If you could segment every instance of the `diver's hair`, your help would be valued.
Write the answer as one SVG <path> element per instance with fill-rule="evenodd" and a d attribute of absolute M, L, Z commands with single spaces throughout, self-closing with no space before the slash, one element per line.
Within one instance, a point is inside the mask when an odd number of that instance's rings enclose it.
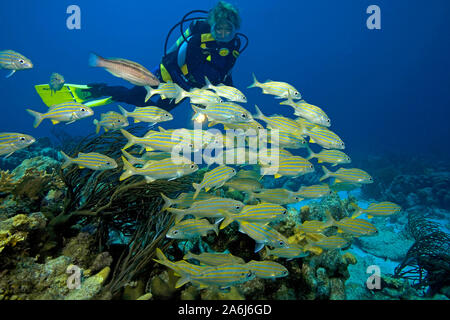
<path fill-rule="evenodd" d="M 236 30 L 240 28 L 241 24 L 241 18 L 238 9 L 233 5 L 225 1 L 219 1 L 216 6 L 209 11 L 208 18 L 208 23 L 212 26 L 218 21 L 226 19 L 230 21 L 234 26 Z"/>

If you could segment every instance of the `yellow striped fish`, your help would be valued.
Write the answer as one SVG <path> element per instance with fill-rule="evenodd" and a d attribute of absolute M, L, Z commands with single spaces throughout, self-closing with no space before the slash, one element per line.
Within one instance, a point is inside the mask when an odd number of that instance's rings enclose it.
<path fill-rule="evenodd" d="M 222 211 L 225 217 L 225 218 L 221 224 L 220 229 L 224 229 L 227 226 L 234 221 L 243 221 L 257 223 L 262 224 L 266 224 L 282 217 L 286 216 L 287 210 L 283 207 L 279 205 L 270 203 L 261 203 L 257 205 L 245 205 L 242 210 L 238 213 L 233 213 Z"/>
<path fill-rule="evenodd" d="M 344 164 L 351 163 L 351 158 L 343 152 L 339 150 L 333 150 L 335 149 L 329 150 L 323 149 L 322 151 L 316 154 L 309 148 L 308 147 L 309 153 L 309 157 L 308 155 L 307 160 L 309 160 L 313 158 L 317 158 L 318 159 L 318 163 L 322 163 L 324 162 L 332 164 L 333 167 L 338 165 L 339 164 Z"/>
<path fill-rule="evenodd" d="M 271 143 L 272 144 L 277 145 L 281 148 L 296 149 L 307 147 L 307 143 L 305 139 L 300 135 L 295 135 L 289 132 L 282 130 L 279 129 L 276 133 L 275 135 L 269 134 L 262 139 L 263 142 Z M 278 137 L 274 139 L 273 138 L 274 136 Z"/>
<path fill-rule="evenodd" d="M 35 118 L 34 128 L 37 128 L 41 122 L 45 119 L 51 119 L 52 123 L 56 124 L 60 122 L 67 122 L 67 124 L 71 124 L 77 120 L 85 118 L 94 114 L 92 109 L 82 104 L 73 102 L 66 102 L 51 107 L 46 113 L 41 113 L 28 109 L 25 110 Z"/>
<path fill-rule="evenodd" d="M 253 119 L 249 120 L 251 121 L 245 122 L 241 122 L 229 123 L 217 121 L 211 121 L 208 123 L 208 127 L 211 127 L 218 124 L 222 124 L 224 128 L 224 130 L 236 130 L 235 133 L 237 135 L 242 135 L 244 134 L 248 136 L 253 136 L 258 134 L 258 131 L 264 129 L 263 125 L 260 124 L 260 123 Z"/>
<path fill-rule="evenodd" d="M 300 225 L 297 228 L 305 233 L 320 233 L 325 229 L 331 226 L 331 222 L 327 221 L 328 222 L 313 220 L 308 220 L 310 221 L 305 221 Z"/>
<path fill-rule="evenodd" d="M 350 192 L 358 188 L 361 188 L 362 185 L 357 183 L 341 182 L 337 183 L 334 183 L 330 185 L 330 189 L 334 192 L 342 192 L 340 191 Z"/>
<path fill-rule="evenodd" d="M 370 204 L 367 209 L 363 209 L 358 206 L 359 205 L 355 204 L 352 205 L 356 208 L 356 212 L 352 215 L 352 218 L 356 218 L 361 215 L 363 214 L 367 214 L 367 218 L 371 218 L 375 216 L 378 217 L 384 217 L 392 215 L 397 213 L 401 211 L 402 210 L 401 206 L 398 205 L 392 202 L 384 201 L 386 202 L 372 203 Z"/>
<path fill-rule="evenodd" d="M 271 166 L 273 162 L 277 163 L 283 158 L 288 158 L 293 157 L 292 153 L 282 148 L 275 148 L 273 147 L 269 149 L 265 148 L 260 148 L 258 154 L 258 163 L 262 166 Z"/>
<path fill-rule="evenodd" d="M 354 168 L 339 168 L 337 171 L 333 172 L 329 170 L 324 166 L 322 166 L 323 172 L 324 170 L 324 175 L 318 181 L 322 181 L 330 177 L 336 178 L 335 182 L 341 182 L 341 181 L 345 182 L 361 184 L 368 184 L 373 183 L 372 177 L 366 172 L 360 169 Z"/>
<path fill-rule="evenodd" d="M 184 141 L 184 143 L 191 142 L 196 149 L 195 150 L 199 149 L 201 147 L 205 148 L 207 146 L 211 143 L 216 143 L 221 137 L 220 135 L 214 134 L 206 130 L 196 129 L 192 130 L 184 128 L 176 129 L 165 129 L 161 127 L 158 127 L 159 131 L 167 134 L 171 134 L 173 138 L 179 139 Z M 149 131 L 146 136 L 151 134 L 156 131 Z"/>
<path fill-rule="evenodd" d="M 94 170 L 105 170 L 117 168 L 117 164 L 115 160 L 105 155 L 93 152 L 89 153 L 78 153 L 77 158 L 72 158 L 67 155 L 62 151 L 60 152 L 63 157 L 65 161 L 62 165 L 60 169 L 66 169 L 70 164 L 75 164 L 79 166 L 79 168 L 88 168 Z"/>
<path fill-rule="evenodd" d="M 172 208 L 167 208 L 167 211 L 175 214 L 176 216 L 175 222 L 179 222 L 187 215 L 192 215 L 197 218 L 223 218 L 224 216 L 222 210 L 231 211 L 229 212 L 236 213 L 241 212 L 244 206 L 242 202 L 233 199 L 216 197 L 212 197 L 204 200 L 199 201 L 195 201 L 188 209 Z"/>
<path fill-rule="evenodd" d="M 305 246 L 305 250 L 308 250 L 311 246 L 318 247 L 322 249 L 330 250 L 335 249 L 339 249 L 347 245 L 348 241 L 345 239 L 341 237 L 337 236 L 333 236 L 325 237 L 319 240 L 319 241 L 307 243 L 309 244 Z"/>
<path fill-rule="evenodd" d="M 124 171 L 120 177 L 118 181 L 122 181 L 134 175 L 142 175 L 148 183 L 152 182 L 158 179 L 162 179 L 173 180 L 183 176 L 191 174 L 198 170 L 198 166 L 194 163 L 185 158 L 179 158 L 180 161 L 175 161 L 171 158 L 155 161 L 149 161 L 141 168 L 135 168 L 132 164 L 128 162 L 126 158 L 122 156 L 122 158 L 124 165 Z"/>
<path fill-rule="evenodd" d="M 255 251 L 253 252 L 257 252 L 267 245 L 278 248 L 283 247 L 288 247 L 288 241 L 286 237 L 281 234 L 273 228 L 267 224 L 262 224 L 245 221 L 241 220 L 239 223 L 239 231 L 246 234 L 256 242 Z"/>
<path fill-rule="evenodd" d="M 220 166 L 208 172 L 206 172 L 200 184 L 192 183 L 195 190 L 194 198 L 195 200 L 200 191 L 204 188 L 206 192 L 213 188 L 217 188 L 221 187 L 230 179 L 236 174 L 236 169 L 226 166 Z"/>
<path fill-rule="evenodd" d="M 201 113 L 207 116 L 208 121 L 220 122 L 225 123 L 246 123 L 252 121 L 253 119 L 252 115 L 245 109 L 239 105 L 235 103 L 231 102 L 224 102 L 218 103 L 210 104 L 204 108 L 201 108 L 193 104 L 191 105 L 195 113 L 192 119 L 195 120 Z"/>
<path fill-rule="evenodd" d="M 255 120 L 253 118 L 252 120 L 248 122 L 238 123 L 222 123 L 224 128 L 224 130 L 235 130 L 235 134 L 238 135 L 245 135 L 249 137 L 256 136 L 258 135 L 259 131 L 264 129 L 264 126 Z M 210 123 L 214 124 L 214 121 Z"/>
<path fill-rule="evenodd" d="M 121 149 L 124 150 L 136 144 L 142 146 L 148 151 L 154 151 L 156 150 L 166 152 L 172 152 L 174 147 L 178 147 L 183 146 L 190 149 L 195 152 L 194 145 L 190 141 L 190 137 L 185 138 L 174 135 L 170 132 L 165 132 L 151 131 L 143 137 L 138 137 L 134 136 L 125 130 L 121 129 L 122 134 L 128 139 L 128 143 Z"/>
<path fill-rule="evenodd" d="M 210 224 L 207 219 L 187 219 L 175 224 L 174 226 L 170 228 L 166 235 L 167 238 L 176 239 L 191 239 L 207 235 L 209 231 L 214 231 L 218 236 L 218 224 Z"/>
<path fill-rule="evenodd" d="M 255 198 L 263 201 L 280 205 L 284 205 L 288 204 L 295 203 L 302 201 L 303 199 L 294 192 L 283 188 L 275 188 L 273 189 L 263 189 L 258 192 L 253 192 L 250 194 L 250 198 L 253 199 Z"/>
<path fill-rule="evenodd" d="M 302 100 L 295 102 L 292 99 L 288 98 L 289 99 L 280 103 L 282 105 L 288 105 L 294 108 L 294 115 L 299 116 L 313 123 L 318 125 L 327 127 L 331 126 L 331 122 L 329 118 L 323 110 L 319 107 L 306 103 L 306 101 Z"/>
<path fill-rule="evenodd" d="M 12 70 L 6 77 L 7 78 L 11 77 L 17 70 L 23 70 L 33 68 L 33 64 L 30 59 L 27 58 L 21 54 L 12 50 L 5 50 L 0 52 L 0 68 Z"/>
<path fill-rule="evenodd" d="M 89 57 L 89 66 L 94 67 L 99 67 L 103 68 L 110 73 L 115 76 L 123 79 L 135 85 L 139 86 L 143 86 L 147 90 L 147 94 L 145 98 L 146 103 L 150 97 L 150 87 L 154 86 L 158 86 L 160 82 L 159 79 L 143 66 L 138 63 L 126 59 L 118 58 L 111 58 L 107 59 L 93 53 L 91 53 Z"/>
<path fill-rule="evenodd" d="M 326 184 L 320 184 L 316 185 L 308 186 L 303 186 L 295 193 L 296 195 L 304 198 L 311 199 L 319 198 L 330 195 L 332 193 L 329 186 Z"/>
<path fill-rule="evenodd" d="M 340 137 L 330 130 L 323 127 L 316 126 L 307 133 L 310 138 L 310 143 L 317 143 L 322 147 L 328 149 L 345 149 L 345 145 L 343 141 L 342 141 Z"/>
<path fill-rule="evenodd" d="M 238 171 L 235 177 L 237 178 L 248 179 L 259 180 L 261 176 L 260 176 L 258 172 L 254 170 L 244 170 L 242 169 Z"/>
<path fill-rule="evenodd" d="M 241 147 L 236 148 L 228 148 L 216 151 L 216 156 L 209 156 L 206 152 L 203 154 L 203 158 L 206 164 L 210 165 L 215 163 L 220 164 L 241 165 L 248 164 L 258 164 L 258 152 L 256 149 Z"/>
<path fill-rule="evenodd" d="M 237 89 L 233 87 L 220 84 L 216 86 L 212 85 L 208 78 L 205 75 L 205 80 L 206 86 L 202 89 L 209 89 L 215 91 L 216 94 L 230 101 L 246 103 L 247 101 L 246 97 L 245 96 L 242 92 Z"/>
<path fill-rule="evenodd" d="M 189 252 L 182 259 L 188 260 L 192 259 L 197 261 L 202 264 L 205 264 L 211 266 L 217 266 L 227 264 L 245 264 L 245 262 L 242 258 L 235 256 L 230 253 L 222 253 L 218 252 L 212 253 L 204 252 L 200 254 L 196 254 Z"/>
<path fill-rule="evenodd" d="M 161 250 L 162 249 L 156 248 L 156 255 L 157 259 L 153 259 L 154 261 L 163 265 L 173 270 L 178 276 L 198 274 L 205 270 L 208 266 L 204 266 L 192 264 L 184 260 L 173 262 L 168 259 Z"/>
<path fill-rule="evenodd" d="M 162 193 L 160 193 L 165 203 L 161 210 L 162 211 L 163 211 L 170 207 L 175 206 L 178 208 L 189 208 L 194 202 L 193 195 L 194 195 L 193 191 L 188 193 L 181 193 L 176 199 L 172 199 L 166 196 Z M 202 190 L 197 197 L 197 201 L 205 200 L 210 198 L 215 197 L 214 195 L 203 191 Z"/>
<path fill-rule="evenodd" d="M 213 104 L 221 103 L 224 101 L 215 92 L 205 89 L 193 88 L 188 92 L 183 90 L 177 98 L 175 102 L 177 104 L 182 100 L 187 97 L 190 99 L 190 103 L 193 104 L 201 104 L 199 105 L 207 106 Z"/>
<path fill-rule="evenodd" d="M 281 116 L 276 115 L 269 117 L 265 116 L 261 111 L 257 105 L 255 105 L 256 113 L 254 116 L 254 118 L 267 122 L 267 127 L 274 130 L 277 129 L 281 131 L 288 132 L 294 135 L 299 136 L 308 134 L 304 127 L 303 127 L 297 122 L 291 119 Z"/>
<path fill-rule="evenodd" d="M 103 127 L 106 133 L 109 130 L 116 130 L 128 126 L 129 124 L 126 118 L 122 115 L 116 112 L 112 111 L 111 111 L 104 114 L 101 114 L 101 118 L 100 121 L 96 119 L 92 122 L 96 125 L 96 133 L 98 134 L 100 131 L 101 127 Z"/>
<path fill-rule="evenodd" d="M 161 99 L 175 99 L 180 95 L 183 90 L 178 84 L 172 82 L 169 82 L 165 83 L 160 83 L 157 89 L 150 88 L 149 92 L 150 92 L 149 98 L 156 94 L 160 95 Z"/>
<path fill-rule="evenodd" d="M 280 258 L 285 258 L 289 260 L 297 258 L 301 258 L 305 257 L 309 255 L 309 253 L 304 250 L 300 245 L 294 244 L 289 244 L 289 247 L 281 248 L 276 248 L 270 249 L 266 247 L 265 252 L 266 257 L 272 256 Z"/>
<path fill-rule="evenodd" d="M 272 163 L 272 167 L 261 167 L 261 171 L 262 175 L 274 175 L 275 179 L 283 176 L 296 177 L 309 173 L 314 172 L 314 168 L 312 164 L 307 160 L 299 156 L 294 156 L 287 158 L 281 158 L 278 165 L 277 169 L 275 165 L 275 171 Z"/>
<path fill-rule="evenodd" d="M 328 221 L 334 226 L 338 228 L 338 233 L 344 233 L 349 234 L 355 236 L 367 236 L 376 234 L 378 232 L 376 228 L 373 224 L 366 220 L 357 218 L 349 218 L 351 217 L 344 218 L 338 221 L 334 220 L 329 211 L 326 212 Z"/>
<path fill-rule="evenodd" d="M 133 166 L 137 164 L 142 166 L 146 164 L 148 161 L 153 160 L 161 160 L 169 158 L 173 155 L 172 154 L 167 152 L 148 152 L 144 153 L 142 157 L 140 158 L 134 156 L 124 150 L 122 150 L 123 155 L 125 156 L 129 163 L 131 163 Z"/>
<path fill-rule="evenodd" d="M 27 147 L 32 144 L 36 141 L 34 137 L 24 134 L 20 133 L 16 133 L 0 132 L 0 155 L 6 155 L 5 159 L 10 156 L 15 152 L 19 150 Z"/>
<path fill-rule="evenodd" d="M 237 178 L 235 177 L 225 183 L 224 186 L 228 187 L 230 192 L 236 190 L 242 192 L 249 193 L 262 190 L 262 186 L 260 182 L 254 179 L 246 178 Z"/>
<path fill-rule="evenodd" d="M 256 77 L 253 73 L 253 82 L 248 88 L 258 87 L 262 89 L 262 92 L 265 94 L 275 95 L 279 99 L 283 98 L 287 98 L 290 94 L 295 99 L 301 99 L 301 95 L 298 90 L 291 85 L 285 82 L 273 81 L 269 80 L 264 83 L 260 83 L 256 78 Z"/>
<path fill-rule="evenodd" d="M 136 107 L 134 111 L 129 112 L 122 107 L 118 106 L 124 117 L 130 117 L 134 118 L 134 123 L 144 122 L 148 122 L 154 124 L 161 122 L 173 120 L 173 116 L 167 111 L 156 106 Z"/>
<path fill-rule="evenodd" d="M 232 265 L 210 266 L 206 268 L 199 273 L 188 275 L 184 275 L 177 281 L 176 287 L 179 287 L 183 285 L 188 282 L 199 283 L 205 286 L 226 287 L 232 286 L 238 284 L 251 280 L 255 278 L 255 274 L 250 271 L 248 267 L 242 264 L 230 264 Z"/>
<path fill-rule="evenodd" d="M 245 264 L 254 273 L 257 278 L 268 279 L 273 279 L 287 276 L 289 272 L 284 266 L 276 262 L 272 261 L 256 261 L 252 260 Z"/>
<path fill-rule="evenodd" d="M 299 117 L 294 120 L 298 123 L 308 131 L 317 126 L 318 125 L 304 118 L 300 117 Z"/>

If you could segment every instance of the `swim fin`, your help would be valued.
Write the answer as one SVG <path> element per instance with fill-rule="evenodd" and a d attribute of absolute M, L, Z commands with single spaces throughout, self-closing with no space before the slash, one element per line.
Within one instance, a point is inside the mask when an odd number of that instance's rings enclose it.
<path fill-rule="evenodd" d="M 49 107 L 62 103 L 71 101 L 85 104 L 86 106 L 93 107 L 105 105 L 109 104 L 113 102 L 111 97 L 104 98 L 100 99 L 93 99 L 89 91 L 90 87 L 88 85 L 66 84 L 58 91 L 52 91 L 48 84 L 44 84 L 40 85 L 36 85 L 35 88 L 44 103 Z"/>

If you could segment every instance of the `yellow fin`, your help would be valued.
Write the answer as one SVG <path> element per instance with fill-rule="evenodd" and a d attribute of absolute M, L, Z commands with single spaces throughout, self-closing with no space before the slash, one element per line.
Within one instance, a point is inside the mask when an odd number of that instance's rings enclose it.
<path fill-rule="evenodd" d="M 108 132 L 108 129 L 104 127 L 105 132 Z"/>
<path fill-rule="evenodd" d="M 336 179 L 335 178 L 335 183 L 342 183 L 342 180 Z"/>
<path fill-rule="evenodd" d="M 210 187 L 206 187 L 205 190 L 207 193 L 211 188 Z"/>
<path fill-rule="evenodd" d="M 320 159 L 318 159 L 318 163 L 323 163 L 324 161 Z"/>
<path fill-rule="evenodd" d="M 313 246 L 308 247 L 310 248 L 304 249 L 311 252 L 315 254 L 316 255 L 320 255 L 323 251 L 323 249 L 319 247 Z"/>
<path fill-rule="evenodd" d="M 150 147 L 145 147 L 145 149 L 147 152 L 152 151 L 156 150 Z"/>
<path fill-rule="evenodd" d="M 370 219 L 374 217 L 372 215 L 368 215 L 366 216 Z"/>
<path fill-rule="evenodd" d="M 54 124 L 57 124 L 61 121 L 53 120 L 52 118 L 51 122 Z"/>
<path fill-rule="evenodd" d="M 338 233 L 342 233 L 345 232 L 340 229 L 338 229 Z"/>
<path fill-rule="evenodd" d="M 275 174 L 274 177 L 276 179 L 281 177 L 283 176 L 279 174 Z"/>
<path fill-rule="evenodd" d="M 79 165 L 79 167 L 80 169 L 84 169 L 86 167 Z"/>
<path fill-rule="evenodd" d="M 310 136 L 310 141 L 308 142 L 312 143 L 316 143 L 315 142 Z"/>
<path fill-rule="evenodd" d="M 135 119 L 134 118 L 134 123 L 138 123 L 142 121 Z"/>

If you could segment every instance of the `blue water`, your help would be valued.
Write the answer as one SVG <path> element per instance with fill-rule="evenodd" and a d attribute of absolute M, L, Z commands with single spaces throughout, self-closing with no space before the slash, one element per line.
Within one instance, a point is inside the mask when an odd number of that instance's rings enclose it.
<path fill-rule="evenodd" d="M 444 0 L 422 1 L 353 1 L 289 1 L 233 1 L 240 9 L 243 21 L 241 31 L 249 37 L 251 43 L 238 60 L 233 71 L 235 86 L 243 90 L 249 101 L 247 108 L 254 113 L 254 104 L 258 104 L 266 114 L 281 113 L 291 116 L 291 108 L 278 108 L 278 100 L 262 94 L 260 89 L 245 89 L 252 81 L 252 71 L 261 80 L 269 79 L 289 82 L 298 88 L 308 102 L 322 107 L 332 120 L 332 129 L 345 141 L 349 154 L 369 152 L 382 155 L 386 150 L 410 154 L 435 152 L 448 153 L 446 146 L 450 138 L 448 123 L 450 99 L 448 93 L 450 78 L 450 29 L 447 21 L 450 10 L 450 2 Z M 67 83 L 79 83 L 104 82 L 109 84 L 132 86 L 101 69 L 88 67 L 88 53 L 93 51 L 107 57 L 122 57 L 139 62 L 150 69 L 159 64 L 167 31 L 187 12 L 193 9 L 210 9 L 217 1 L 187 1 L 173 0 L 169 2 L 143 1 L 46 1 L 4 2 L 0 14 L 1 50 L 12 49 L 30 58 L 35 66 L 33 70 L 20 71 L 10 78 L 5 80 L 6 70 L 0 70 L 1 106 L 0 131 L 29 133 L 36 137 L 51 136 L 50 130 L 53 125 L 47 119 L 36 129 L 32 128 L 33 118 L 25 112 L 26 108 L 44 111 L 45 107 L 32 86 L 47 82 L 52 71 L 64 75 Z M 368 30 L 366 26 L 366 9 L 371 3 L 381 7 L 381 30 Z M 81 9 L 81 30 L 68 30 L 66 26 L 67 6 L 77 4 Z M 167 127 L 192 126 L 185 117 L 193 112 L 186 101 L 173 111 L 175 118 Z M 64 130 L 74 134 L 93 132 L 92 117 L 67 126 L 60 123 Z M 111 110 L 117 110 L 114 104 L 96 109 L 97 114 Z M 176 31 L 169 46 L 179 35 Z"/>

